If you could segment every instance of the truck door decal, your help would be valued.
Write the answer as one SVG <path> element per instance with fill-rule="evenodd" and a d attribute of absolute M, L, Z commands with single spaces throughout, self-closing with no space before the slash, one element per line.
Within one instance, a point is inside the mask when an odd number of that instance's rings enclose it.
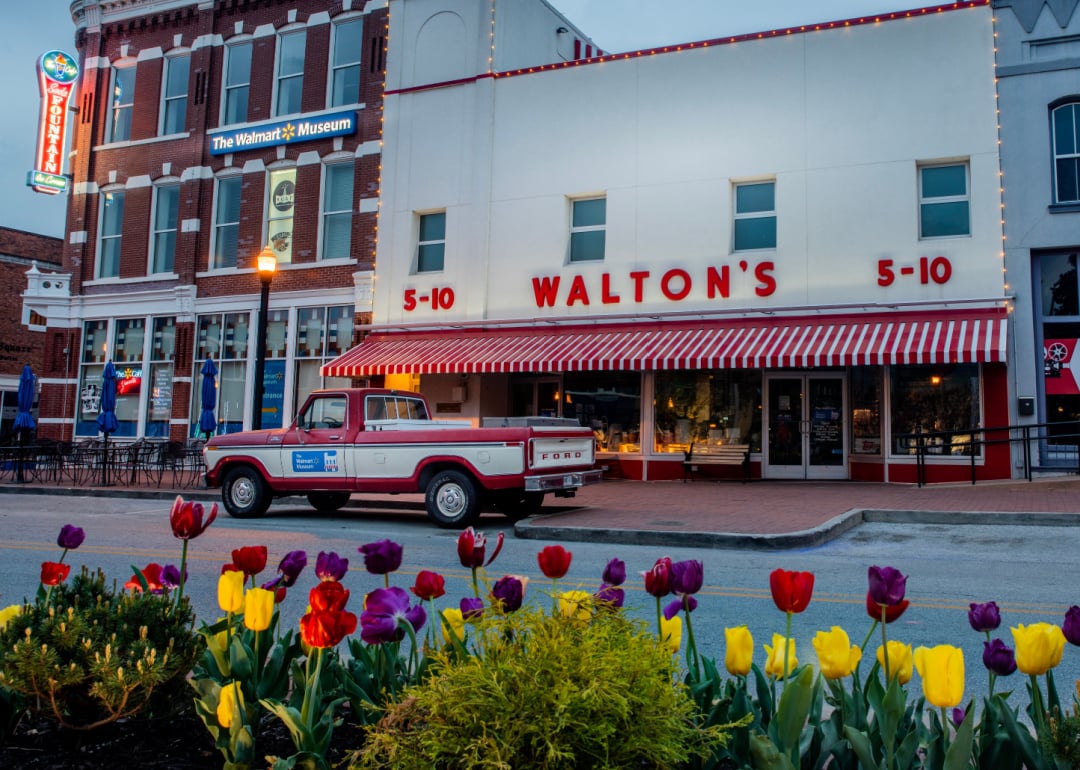
<path fill-rule="evenodd" d="M 338 450 L 315 450 L 313 451 L 292 451 L 292 471 L 298 473 L 337 473 L 339 469 Z"/>

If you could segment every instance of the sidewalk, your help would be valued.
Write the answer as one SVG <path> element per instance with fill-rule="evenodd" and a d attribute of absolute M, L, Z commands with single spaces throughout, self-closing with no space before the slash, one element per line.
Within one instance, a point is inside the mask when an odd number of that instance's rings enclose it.
<path fill-rule="evenodd" d="M 864 521 L 909 522 L 959 524 L 1029 524 L 1080 526 L 1080 476 L 1063 475 L 1022 481 L 916 486 L 838 481 L 671 482 L 645 482 L 610 480 L 581 490 L 572 500 L 549 497 L 541 515 L 516 523 L 515 535 L 527 539 L 604 542 L 649 545 L 731 547 L 770 549 L 809 547 L 826 542 Z M 150 486 L 66 487 L 49 484 L 2 482 L 0 494 L 54 494 L 172 500 L 177 494 L 209 504 L 220 500 L 220 490 L 159 488 Z M 356 495 L 348 505 L 369 510 L 423 511 L 423 495 Z"/>

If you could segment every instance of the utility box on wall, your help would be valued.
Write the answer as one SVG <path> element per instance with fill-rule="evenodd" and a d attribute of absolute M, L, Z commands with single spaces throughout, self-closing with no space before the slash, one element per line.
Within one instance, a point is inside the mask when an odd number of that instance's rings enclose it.
<path fill-rule="evenodd" d="M 1019 416 L 1033 416 L 1035 413 L 1035 399 L 1032 397 L 1018 397 L 1017 412 Z"/>
<path fill-rule="evenodd" d="M 450 400 L 454 402 L 463 403 L 468 400 L 466 385 L 451 387 L 451 393 Z"/>

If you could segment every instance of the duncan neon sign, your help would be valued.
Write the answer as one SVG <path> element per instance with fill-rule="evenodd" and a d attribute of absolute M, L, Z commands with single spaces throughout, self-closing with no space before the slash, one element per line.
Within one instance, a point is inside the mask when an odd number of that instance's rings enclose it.
<path fill-rule="evenodd" d="M 69 105 L 79 71 L 75 58 L 60 51 L 53 50 L 42 55 L 37 64 L 39 89 L 41 93 L 41 109 L 39 120 L 38 138 L 34 169 L 28 174 L 27 183 L 34 191 L 49 194 L 56 194 L 67 188 L 67 180 L 63 172 Z"/>

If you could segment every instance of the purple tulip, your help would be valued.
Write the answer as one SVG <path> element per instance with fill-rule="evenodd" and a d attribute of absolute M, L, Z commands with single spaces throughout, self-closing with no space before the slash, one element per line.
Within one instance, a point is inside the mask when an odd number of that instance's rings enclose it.
<path fill-rule="evenodd" d="M 703 587 L 703 563 L 695 560 L 673 562 L 671 569 L 671 592 L 684 596 L 696 593 Z"/>
<path fill-rule="evenodd" d="M 280 562 L 277 570 L 281 576 L 281 583 L 286 587 L 292 587 L 307 564 L 307 557 L 305 551 L 301 550 L 295 550 L 287 553 Z"/>
<path fill-rule="evenodd" d="M 379 644 L 400 641 L 406 632 L 402 623 L 409 623 L 415 630 L 422 626 L 426 619 L 426 614 L 421 606 L 410 607 L 409 595 L 406 590 L 396 587 L 376 589 L 367 595 L 364 604 L 365 608 L 360 617 L 361 637 L 364 642 L 370 644 Z"/>
<path fill-rule="evenodd" d="M 164 567 L 162 573 L 162 585 L 169 589 L 175 588 L 181 585 L 181 582 L 186 581 L 187 573 L 183 577 L 183 581 L 178 567 L 174 565 L 170 564 Z"/>
<path fill-rule="evenodd" d="M 968 615 L 969 623 L 973 630 L 980 632 L 988 632 L 997 629 L 1001 623 L 1001 618 L 998 606 L 993 600 L 982 604 L 971 603 Z"/>
<path fill-rule="evenodd" d="M 665 618 L 669 620 L 684 609 L 688 612 L 694 611 L 697 607 L 697 602 L 691 595 L 687 595 L 683 598 L 680 598 L 672 601 L 664 607 L 663 612 Z"/>
<path fill-rule="evenodd" d="M 619 608 L 623 607 L 625 599 L 624 590 L 616 586 L 604 583 L 594 595 L 594 599 L 595 603 L 602 607 L 615 608 Z"/>
<path fill-rule="evenodd" d="M 84 541 L 85 537 L 85 533 L 83 529 L 66 523 L 61 529 L 57 539 L 57 545 L 66 550 L 73 550 L 78 548 Z"/>
<path fill-rule="evenodd" d="M 621 560 L 617 558 L 613 558 L 607 564 L 603 572 L 602 579 L 604 583 L 613 586 L 618 586 L 624 584 L 626 577 L 626 572 L 625 563 Z"/>
<path fill-rule="evenodd" d="M 346 573 L 348 569 L 348 559 L 340 557 L 335 552 L 320 552 L 318 555 L 315 568 L 315 575 L 322 581 L 340 581 Z"/>
<path fill-rule="evenodd" d="M 401 566 L 403 549 L 401 545 L 387 539 L 363 545 L 357 549 L 364 557 L 365 567 L 370 574 L 385 575 L 397 570 Z"/>
<path fill-rule="evenodd" d="M 491 592 L 491 598 L 498 604 L 502 611 L 507 613 L 516 611 L 522 606 L 525 586 L 519 578 L 512 576 L 505 576 L 494 583 Z"/>
<path fill-rule="evenodd" d="M 1000 639 L 995 638 L 989 642 L 984 642 L 983 663 L 988 670 L 1000 676 L 1007 676 L 1015 672 L 1017 668 L 1014 650 L 1010 648 Z"/>
<path fill-rule="evenodd" d="M 482 599 L 471 597 L 460 599 L 460 609 L 462 613 L 463 619 L 468 620 L 479 619 L 483 614 L 484 608 Z"/>
<path fill-rule="evenodd" d="M 895 606 L 904 600 L 907 576 L 902 575 L 899 571 L 892 567 L 881 567 L 873 566 L 868 569 L 869 593 L 874 603 L 887 606 Z"/>
<path fill-rule="evenodd" d="M 1067 641 L 1074 645 L 1080 646 L 1080 606 L 1073 605 L 1067 610 L 1062 627 L 1063 632 Z"/>
<path fill-rule="evenodd" d="M 425 624 L 427 617 L 426 611 L 419 602 L 409 608 L 405 614 L 406 619 L 410 624 L 415 632 L 419 632 Z"/>
<path fill-rule="evenodd" d="M 966 713 L 964 709 L 958 707 L 951 709 L 950 717 L 955 727 L 959 728 L 963 722 L 966 716 Z"/>

